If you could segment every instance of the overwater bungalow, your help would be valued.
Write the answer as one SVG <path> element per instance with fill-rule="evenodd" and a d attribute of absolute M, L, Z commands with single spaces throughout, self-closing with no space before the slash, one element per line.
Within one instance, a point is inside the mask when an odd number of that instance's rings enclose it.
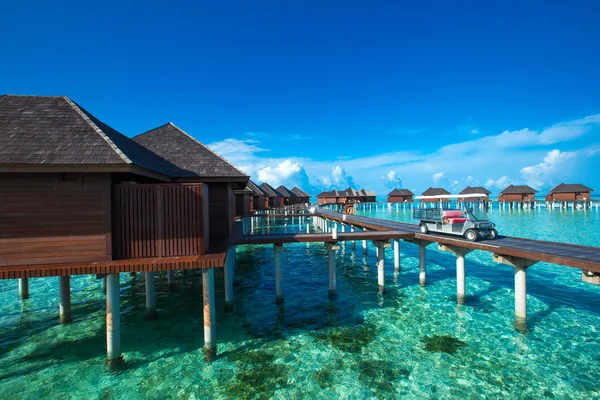
<path fill-rule="evenodd" d="M 119 272 L 146 272 L 146 305 L 149 314 L 155 313 L 154 271 L 172 271 L 178 269 L 201 269 L 203 286 L 205 349 L 213 354 L 215 349 L 214 268 L 224 266 L 226 246 L 224 239 L 229 237 L 235 214 L 235 190 L 246 188 L 248 176 L 170 122 L 131 139 L 113 129 L 67 97 L 49 96 L 6 96 L 0 96 L 0 224 L 0 279 L 18 278 L 21 297 L 28 297 L 28 277 L 59 276 L 60 321 L 67 322 L 71 319 L 70 275 L 95 274 L 106 277 L 107 303 L 107 354 L 109 363 L 118 363 L 121 358 L 120 339 Z"/>
<path fill-rule="evenodd" d="M 361 197 L 361 202 L 375 202 L 377 201 L 376 198 L 377 195 L 373 192 L 365 189 L 363 189 L 360 191 Z"/>
<path fill-rule="evenodd" d="M 393 203 L 412 202 L 413 200 L 414 193 L 407 189 L 394 189 L 388 194 L 387 198 L 387 202 L 389 203 Z"/>
<path fill-rule="evenodd" d="M 334 189 L 335 190 L 328 191 L 324 191 L 320 193 L 317 195 L 317 199 L 319 204 L 325 204 L 338 203 L 339 201 L 340 195 L 338 191 Z"/>
<path fill-rule="evenodd" d="M 250 196 L 250 212 L 266 209 L 267 205 L 266 202 L 268 201 L 266 196 L 264 192 L 251 180 L 249 180 L 247 186 L 252 192 Z"/>
<path fill-rule="evenodd" d="M 295 194 L 284 186 L 280 185 L 276 190 L 277 192 L 281 194 L 284 200 L 284 205 L 286 206 L 293 205 L 298 203 L 298 199 L 297 199 Z"/>
<path fill-rule="evenodd" d="M 584 185 L 580 184 L 569 184 L 561 183 L 550 191 L 546 197 L 546 201 L 573 202 L 583 202 L 590 201 L 591 197 L 591 194 L 594 190 Z"/>
<path fill-rule="evenodd" d="M 247 185 L 244 189 L 238 190 L 234 190 L 235 200 L 235 217 L 241 217 L 250 214 L 251 210 L 251 197 L 254 193 L 251 188 Z"/>
<path fill-rule="evenodd" d="M 265 194 L 266 198 L 266 202 L 267 208 L 279 208 L 284 206 L 284 198 L 282 194 L 277 191 L 277 190 L 267 183 L 262 183 L 259 187 Z"/>
<path fill-rule="evenodd" d="M 458 194 L 462 195 L 466 195 L 481 194 L 481 197 L 476 197 L 465 199 L 459 198 L 459 202 L 463 201 L 470 202 L 488 202 L 491 191 L 483 187 L 474 187 L 468 186 Z"/>
<path fill-rule="evenodd" d="M 433 196 L 450 195 L 451 193 L 445 189 L 443 188 L 436 188 L 430 187 L 422 193 L 422 196 Z M 421 199 L 421 202 L 426 203 L 436 203 L 441 201 L 438 199 Z"/>
<path fill-rule="evenodd" d="M 526 185 L 510 185 L 499 193 L 498 202 L 505 202 L 510 203 L 535 202 L 535 195 L 538 191 Z"/>
<path fill-rule="evenodd" d="M 294 187 L 292 190 L 298 200 L 299 204 L 308 204 L 310 201 L 310 195 L 309 195 L 298 187 Z"/>

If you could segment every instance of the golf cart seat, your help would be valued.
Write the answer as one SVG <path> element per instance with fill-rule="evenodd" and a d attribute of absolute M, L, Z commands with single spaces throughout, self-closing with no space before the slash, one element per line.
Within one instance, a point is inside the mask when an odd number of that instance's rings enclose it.
<path fill-rule="evenodd" d="M 458 210 L 444 210 L 443 213 L 442 217 L 444 222 L 447 223 L 453 224 L 458 223 L 463 223 L 467 221 L 467 220 L 468 219 L 463 217 L 462 211 Z"/>

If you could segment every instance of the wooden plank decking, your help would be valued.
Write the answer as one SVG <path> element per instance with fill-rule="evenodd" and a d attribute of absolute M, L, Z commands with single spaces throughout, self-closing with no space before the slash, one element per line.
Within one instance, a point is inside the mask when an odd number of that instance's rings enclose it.
<path fill-rule="evenodd" d="M 359 216 L 346 215 L 345 220 L 342 214 L 324 209 L 318 209 L 314 214 L 334 220 L 340 221 L 360 227 L 381 231 L 397 230 L 405 234 L 412 234 L 414 239 L 450 245 L 455 245 L 460 247 L 487 251 L 495 254 L 522 258 L 530 260 L 553 263 L 600 273 L 600 248 L 562 243 L 505 236 L 500 236 L 493 241 L 487 240 L 472 242 L 458 236 L 435 234 L 422 234 L 416 224 L 405 223 Z"/>

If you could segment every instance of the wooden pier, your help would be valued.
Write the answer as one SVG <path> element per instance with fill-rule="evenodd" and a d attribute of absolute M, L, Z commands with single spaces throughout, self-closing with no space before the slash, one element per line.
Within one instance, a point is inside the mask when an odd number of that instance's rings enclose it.
<path fill-rule="evenodd" d="M 600 284 L 600 248 L 505 236 L 501 236 L 494 240 L 472 242 L 460 237 L 438 234 L 421 234 L 418 225 L 360 216 L 347 215 L 320 207 L 311 214 L 306 213 L 292 214 L 297 218 L 306 218 L 306 223 L 312 225 L 318 233 L 260 234 L 252 234 L 247 221 L 237 223 L 229 242 L 233 249 L 238 245 L 273 245 L 276 259 L 276 284 L 278 288 L 277 302 L 283 301 L 283 269 L 280 254 L 284 244 L 295 243 L 321 242 L 327 247 L 329 260 L 329 283 L 330 293 L 335 292 L 335 250 L 339 249 L 339 243 L 350 242 L 355 252 L 357 242 L 362 241 L 363 254 L 367 254 L 367 241 L 371 240 L 377 249 L 378 285 L 380 293 L 384 293 L 384 250 L 393 247 L 395 271 L 399 271 L 401 263 L 400 256 L 400 241 L 419 246 L 419 283 L 425 287 L 427 279 L 427 269 L 426 248 L 435 243 L 440 250 L 456 255 L 457 286 L 457 301 L 463 303 L 466 296 L 466 278 L 465 259 L 468 254 L 475 250 L 485 251 L 490 253 L 494 262 L 513 268 L 515 280 L 515 326 L 521 330 L 526 329 L 527 307 L 527 269 L 539 262 L 547 262 L 582 269 L 582 280 L 591 283 Z M 227 255 L 232 265 L 236 264 L 231 252 Z M 292 215 L 278 214 L 279 218 L 291 218 Z M 258 219 L 268 217 L 263 215 L 247 217 Z"/>

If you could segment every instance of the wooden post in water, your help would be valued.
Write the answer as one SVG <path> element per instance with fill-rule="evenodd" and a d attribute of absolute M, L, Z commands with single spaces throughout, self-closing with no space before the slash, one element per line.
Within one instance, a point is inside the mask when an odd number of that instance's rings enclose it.
<path fill-rule="evenodd" d="M 204 349 L 205 359 L 209 362 L 213 360 L 217 353 L 216 336 L 216 323 L 214 281 L 214 268 L 207 268 L 202 270 L 203 311 L 204 339 Z"/>
<path fill-rule="evenodd" d="M 439 244 L 439 248 L 440 250 L 452 253 L 456 255 L 456 262 L 457 284 L 457 302 L 460 304 L 464 304 L 466 293 L 466 285 L 465 262 L 465 256 L 474 250 L 457 246 L 449 245 Z"/>
<path fill-rule="evenodd" d="M 72 320 L 71 307 L 70 284 L 70 276 L 59 276 L 59 308 L 60 322 L 64 324 L 69 322 Z"/>
<path fill-rule="evenodd" d="M 18 287 L 19 295 L 21 300 L 24 300 L 29 298 L 29 289 L 28 278 L 19 278 L 18 281 Z"/>
<path fill-rule="evenodd" d="M 340 247 L 338 243 L 329 243 L 329 241 L 326 245 L 328 252 L 328 262 L 329 284 L 329 296 L 332 297 L 335 295 L 336 289 L 336 279 L 335 258 L 336 252 Z"/>
<path fill-rule="evenodd" d="M 106 327 L 107 349 L 107 364 L 110 366 L 115 366 L 120 364 L 124 361 L 121 354 L 120 321 L 120 292 L 119 273 L 106 275 Z"/>
<path fill-rule="evenodd" d="M 526 322 L 527 314 L 526 271 L 526 269 L 538 262 L 537 261 L 516 257 L 503 255 L 493 254 L 493 260 L 496 262 L 514 267 L 515 279 L 515 327 L 522 332 L 527 330 Z"/>
<path fill-rule="evenodd" d="M 415 244 L 419 246 L 419 282 L 421 286 L 426 286 L 426 247 L 433 243 L 431 242 L 418 239 L 405 239 L 407 242 Z"/>
<path fill-rule="evenodd" d="M 146 315 L 147 319 L 156 319 L 157 315 L 156 310 L 156 296 L 155 279 L 155 275 L 153 271 L 146 271 L 145 274 L 146 303 Z"/>
<path fill-rule="evenodd" d="M 380 294 L 383 294 L 385 290 L 385 271 L 384 267 L 385 253 L 385 248 L 392 247 L 388 241 L 382 241 L 374 240 L 373 244 L 377 249 L 377 258 L 378 280 L 378 290 Z"/>
<path fill-rule="evenodd" d="M 352 240 L 351 243 L 351 248 L 353 252 L 357 249 L 356 248 L 355 240 Z M 350 230 L 352 233 L 356 231 L 355 230 L 354 226 L 351 226 Z"/>
<path fill-rule="evenodd" d="M 167 277 L 169 288 L 171 291 L 175 291 L 177 287 L 175 280 L 175 271 L 173 270 L 168 270 L 167 273 Z"/>
<path fill-rule="evenodd" d="M 277 242 L 274 246 L 275 275 L 276 281 L 276 304 L 280 304 L 283 303 L 284 297 L 283 297 L 282 274 L 282 262 L 283 244 Z"/>
<path fill-rule="evenodd" d="M 400 269 L 400 239 L 395 239 L 397 240 L 393 240 L 394 246 L 394 271 L 399 273 Z"/>
<path fill-rule="evenodd" d="M 228 313 L 233 311 L 233 268 L 235 253 L 235 249 L 230 248 L 227 252 L 226 260 L 224 267 L 224 277 L 225 299 L 225 312 Z"/>

